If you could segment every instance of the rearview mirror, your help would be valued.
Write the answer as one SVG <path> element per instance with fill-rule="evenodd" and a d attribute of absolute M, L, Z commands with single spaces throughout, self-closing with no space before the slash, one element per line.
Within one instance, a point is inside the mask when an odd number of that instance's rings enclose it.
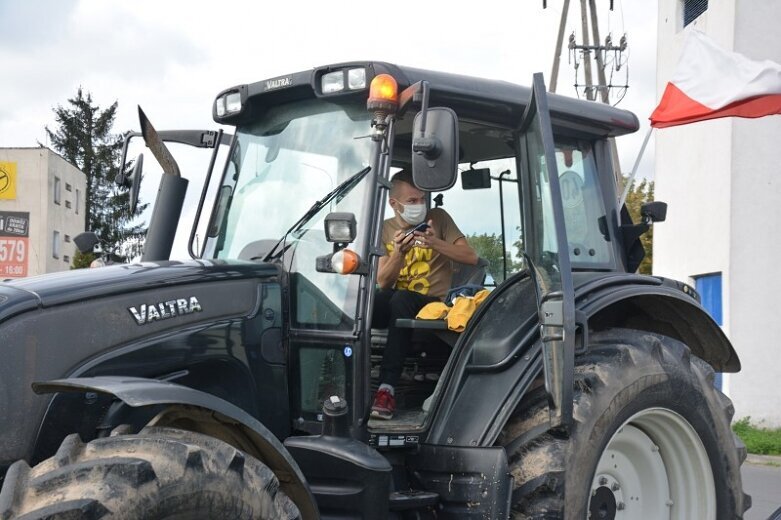
<path fill-rule="evenodd" d="M 451 188 L 455 183 L 457 178 L 458 152 L 459 148 L 458 137 L 458 124 L 457 117 L 454 111 L 445 107 L 435 107 L 430 109 L 425 108 L 416 115 L 413 124 L 412 165 L 412 172 L 414 184 L 420 189 L 426 191 L 441 191 Z"/>
<path fill-rule="evenodd" d="M 143 154 L 139 154 L 134 164 L 133 170 L 130 176 L 130 187 L 129 198 L 130 214 L 131 216 L 135 214 L 137 208 L 143 167 Z"/>
<path fill-rule="evenodd" d="M 116 184 L 129 190 L 129 209 L 131 217 L 136 211 L 138 200 L 143 167 L 143 154 L 139 154 L 134 163 L 133 170 L 129 175 L 123 172 L 125 164 L 123 159 L 122 167 L 123 169 L 117 175 L 115 180 Z"/>
<path fill-rule="evenodd" d="M 646 203 L 641 206 L 641 216 L 645 222 L 663 222 L 666 218 L 667 206 L 666 202 L 656 201 Z"/>
<path fill-rule="evenodd" d="M 95 232 L 82 232 L 74 237 L 73 240 L 78 250 L 83 254 L 89 253 L 93 251 L 94 247 L 99 243 L 99 239 Z"/>

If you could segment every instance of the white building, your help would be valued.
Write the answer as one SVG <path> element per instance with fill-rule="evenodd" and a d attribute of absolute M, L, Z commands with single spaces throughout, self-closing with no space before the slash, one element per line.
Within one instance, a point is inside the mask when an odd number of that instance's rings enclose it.
<path fill-rule="evenodd" d="M 781 275 L 781 160 L 779 142 L 781 135 L 781 115 L 756 119 L 727 118 L 656 130 L 655 198 L 669 204 L 667 221 L 654 227 L 654 274 L 689 282 L 701 289 L 704 304 L 722 325 L 740 357 L 742 372 L 723 375 L 721 388 L 733 399 L 737 418 L 750 416 L 753 422 L 765 421 L 766 426 L 781 426 L 781 314 Z M 777 30 L 781 16 L 781 2 L 750 2 L 734 0 L 658 0 L 657 94 L 659 98 L 675 68 L 686 33 L 693 28 L 703 31 L 724 49 L 738 52 L 752 59 L 769 59 L 781 64 L 781 33 Z"/>
<path fill-rule="evenodd" d="M 72 239 L 86 228 L 84 207 L 86 188 L 86 176 L 77 168 L 48 148 L 0 148 L 0 279 L 30 276 L 69 269 L 76 249 Z"/>

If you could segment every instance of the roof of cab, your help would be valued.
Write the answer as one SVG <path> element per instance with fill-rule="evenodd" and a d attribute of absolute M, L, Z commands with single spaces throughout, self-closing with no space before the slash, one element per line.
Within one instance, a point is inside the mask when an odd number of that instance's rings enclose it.
<path fill-rule="evenodd" d="M 390 73 L 398 82 L 400 90 L 425 79 L 430 85 L 431 106 L 443 105 L 453 108 L 459 117 L 488 122 L 511 128 L 519 125 L 531 95 L 531 88 L 504 81 L 482 78 L 397 65 L 385 62 L 360 61 L 334 64 L 256 82 L 245 86 L 249 98 L 261 97 L 274 104 L 313 94 L 317 80 L 324 73 L 352 67 L 366 67 L 368 83 L 379 73 Z M 631 112 L 594 101 L 587 101 L 555 94 L 548 94 L 548 104 L 554 129 L 558 133 L 571 133 L 610 137 L 618 136 L 638 131 L 639 119 Z M 358 93 L 345 93 L 349 95 L 365 95 L 365 90 Z"/>

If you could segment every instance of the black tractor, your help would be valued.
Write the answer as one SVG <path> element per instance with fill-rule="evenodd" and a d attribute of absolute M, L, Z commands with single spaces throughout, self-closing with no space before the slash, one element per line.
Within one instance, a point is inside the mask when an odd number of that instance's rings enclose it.
<path fill-rule="evenodd" d="M 714 372 L 739 372 L 738 355 L 690 286 L 674 280 L 635 274 L 644 253 L 639 239 L 654 221 L 665 220 L 664 203 L 646 204 L 637 223 L 619 203 L 618 168 L 613 162 L 612 138 L 638 130 L 638 118 L 624 110 L 546 93 L 541 75 L 534 75 L 533 87 L 375 62 L 354 62 L 327 66 L 227 89 L 214 99 L 213 118 L 236 131 L 156 131 L 141 112 L 141 136 L 164 170 L 141 262 L 0 282 L 0 519 L 156 518 L 412 518 L 741 519 L 751 500 L 742 490 L 740 468 L 747 451 L 729 427 L 734 406 L 714 385 Z M 386 252 L 380 239 L 392 174 L 405 169 L 429 201 L 448 210 L 482 259 L 477 266 L 455 266 L 454 284 L 478 285 L 491 291 L 459 333 L 440 320 L 402 319 L 394 325 L 413 329 L 414 347 L 406 360 L 395 417 L 378 421 L 370 413 L 386 331 L 371 329 L 379 260 Z M 188 184 L 164 142 L 184 143 L 213 151 L 191 235 L 189 261 L 169 260 Z M 137 200 L 142 160 L 124 181 Z M 228 152 L 219 181 L 211 179 L 219 149 Z M 193 239 L 203 214 L 205 237 L 197 251 Z M 210 214 L 202 209 L 215 192 Z"/>

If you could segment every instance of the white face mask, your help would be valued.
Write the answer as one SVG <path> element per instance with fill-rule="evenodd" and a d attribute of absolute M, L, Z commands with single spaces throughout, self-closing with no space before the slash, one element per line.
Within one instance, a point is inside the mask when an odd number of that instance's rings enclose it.
<path fill-rule="evenodd" d="M 403 211 L 400 212 L 400 216 L 409 224 L 414 226 L 420 224 L 425 220 L 427 209 L 425 204 L 409 205 L 405 205 L 401 204 Z"/>

